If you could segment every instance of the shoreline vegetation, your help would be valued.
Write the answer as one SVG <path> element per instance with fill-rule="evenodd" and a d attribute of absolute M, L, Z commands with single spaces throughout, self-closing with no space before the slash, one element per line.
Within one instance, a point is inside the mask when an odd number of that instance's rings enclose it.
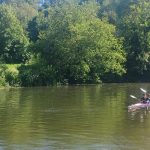
<path fill-rule="evenodd" d="M 2 0 L 0 3 L 0 81 L 0 87 L 23 87 L 61 85 L 94 84 L 109 83 L 150 82 L 150 10 L 149 12 L 150 4 L 149 0 L 120 0 L 116 1 L 98 0 L 47 0 L 43 1 L 37 0 Z"/>

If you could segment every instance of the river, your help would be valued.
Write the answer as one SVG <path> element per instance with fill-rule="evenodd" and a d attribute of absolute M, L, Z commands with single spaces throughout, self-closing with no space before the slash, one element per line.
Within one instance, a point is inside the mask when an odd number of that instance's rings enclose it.
<path fill-rule="evenodd" d="M 150 111 L 144 109 L 133 112 L 128 112 L 127 106 L 137 101 L 131 98 L 130 94 L 140 97 L 142 94 L 140 87 L 150 91 L 150 84 L 141 83 L 135 84 L 129 84 L 113 84 L 91 85 L 67 86 L 26 88 L 8 88 L 0 90 L 0 150 L 6 149 L 7 150 L 150 150 Z"/>

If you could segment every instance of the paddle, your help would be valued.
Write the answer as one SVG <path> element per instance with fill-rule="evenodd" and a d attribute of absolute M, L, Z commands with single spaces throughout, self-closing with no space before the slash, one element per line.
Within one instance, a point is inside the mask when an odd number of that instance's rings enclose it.
<path fill-rule="evenodd" d="M 138 98 L 132 95 L 130 95 L 131 98 L 138 99 Z"/>
<path fill-rule="evenodd" d="M 147 93 L 147 91 L 142 88 L 140 88 L 141 91 L 145 93 Z"/>

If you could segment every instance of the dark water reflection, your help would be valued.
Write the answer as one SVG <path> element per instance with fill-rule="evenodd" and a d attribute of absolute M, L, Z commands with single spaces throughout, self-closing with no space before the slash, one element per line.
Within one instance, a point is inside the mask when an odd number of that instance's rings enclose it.
<path fill-rule="evenodd" d="M 105 84 L 103 85 L 79 86 L 44 87 L 38 88 L 3 89 L 0 90 L 0 149 L 15 150 L 42 150 L 48 150 L 52 149 L 65 150 L 128 150 L 150 150 L 150 110 L 139 110 L 135 112 L 128 112 L 127 107 L 130 104 L 136 102 L 128 96 L 131 94 L 139 97 L 142 93 L 138 88 L 142 87 L 146 89 L 150 89 L 150 84 Z"/>

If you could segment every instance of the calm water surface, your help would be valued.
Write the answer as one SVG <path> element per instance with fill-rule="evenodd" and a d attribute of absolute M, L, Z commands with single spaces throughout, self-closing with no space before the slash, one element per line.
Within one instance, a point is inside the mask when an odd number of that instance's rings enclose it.
<path fill-rule="evenodd" d="M 38 88 L 3 89 L 0 90 L 0 150 L 6 149 L 7 150 L 150 150 L 150 110 L 141 110 L 133 112 L 128 112 L 127 107 L 129 105 L 136 102 L 136 100 L 129 98 L 130 94 L 140 97 L 142 93 L 139 88 L 141 87 L 147 90 L 150 90 L 150 84 L 105 84 L 101 85 L 79 86 L 42 87 Z"/>

